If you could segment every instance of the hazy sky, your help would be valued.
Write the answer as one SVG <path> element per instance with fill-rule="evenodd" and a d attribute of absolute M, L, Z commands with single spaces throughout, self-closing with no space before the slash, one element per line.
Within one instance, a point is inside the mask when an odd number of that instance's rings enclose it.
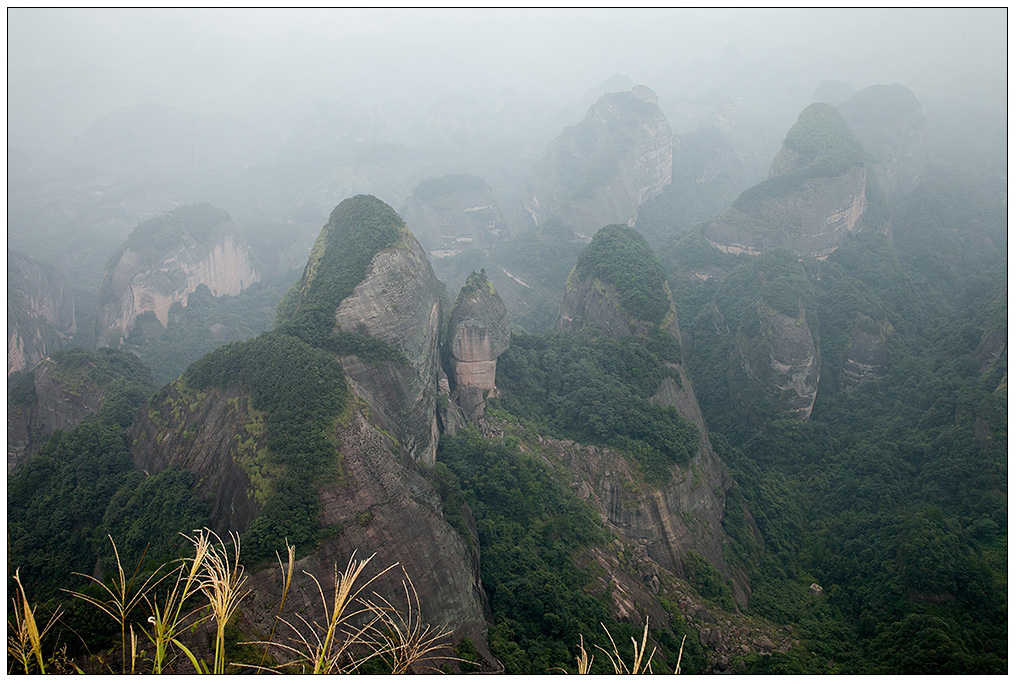
<path fill-rule="evenodd" d="M 757 69 L 772 57 L 775 69 L 801 68 L 801 79 L 840 79 L 861 87 L 876 83 L 902 82 L 916 92 L 938 97 L 991 98 L 1004 103 L 1006 78 L 1006 10 L 797 10 L 663 10 L 390 10 L 146 9 L 64 10 L 8 9 L 8 143 L 50 154 L 56 153 L 93 120 L 118 106 L 154 101 L 198 112 L 234 114 L 259 125 L 295 120 L 313 99 L 338 98 L 364 104 L 392 102 L 423 104 L 444 94 L 470 92 L 486 97 L 512 91 L 566 105 L 609 76 L 620 72 L 661 92 L 709 86 L 695 81 L 735 43 L 746 62 Z"/>

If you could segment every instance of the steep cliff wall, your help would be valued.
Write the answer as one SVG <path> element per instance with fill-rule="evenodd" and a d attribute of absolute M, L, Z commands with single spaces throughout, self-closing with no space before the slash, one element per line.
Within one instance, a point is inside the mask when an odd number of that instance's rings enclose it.
<path fill-rule="evenodd" d="M 819 348 L 809 324 L 804 304 L 799 305 L 799 313 L 795 317 L 775 310 L 763 300 L 757 302 L 758 336 L 749 336 L 742 331 L 737 332 L 734 360 L 731 365 L 731 388 L 733 397 L 750 396 L 760 391 L 775 408 L 805 421 L 810 415 L 817 395 L 821 366 Z"/>
<path fill-rule="evenodd" d="M 7 410 L 8 472 L 13 470 L 42 448 L 56 430 L 69 432 L 83 420 L 98 413 L 109 402 L 122 404 L 128 394 L 140 395 L 139 402 L 152 387 L 151 373 L 136 357 L 128 353 L 107 349 L 94 353 L 80 348 L 57 350 L 28 371 L 12 380 L 9 385 Z M 131 416 L 121 408 L 118 415 L 108 418 L 123 425 Z"/>
<path fill-rule="evenodd" d="M 69 339 L 77 331 L 73 296 L 59 275 L 51 267 L 20 252 L 12 251 L 8 253 L 8 377 L 14 372 L 29 369 Z"/>
<path fill-rule="evenodd" d="M 74 427 L 84 418 L 97 412 L 100 408 L 103 387 L 85 373 L 68 383 L 55 369 L 57 363 L 49 359 L 45 359 L 33 369 L 31 374 L 32 392 L 25 402 L 9 401 L 7 409 L 8 451 L 7 469 L 9 473 L 39 450 L 56 430 L 68 431 Z"/>
<path fill-rule="evenodd" d="M 671 294 L 663 276 L 663 267 L 642 236 L 625 226 L 610 226 L 599 231 L 573 271 L 555 327 L 555 332 L 595 332 L 615 338 L 632 338 L 663 351 L 673 375 L 664 378 L 650 400 L 658 405 L 673 407 L 679 415 L 699 428 L 699 440 L 691 462 L 684 466 L 670 465 L 671 477 L 663 486 L 638 485 L 638 494 L 631 493 L 632 470 L 621 455 L 612 449 L 569 447 L 561 452 L 572 466 L 583 473 L 585 498 L 590 498 L 618 534 L 646 546 L 650 558 L 676 573 L 682 575 L 684 558 L 691 552 L 702 556 L 733 581 L 737 600 L 745 605 L 750 591 L 746 576 L 727 565 L 722 552 L 726 536 L 722 528 L 725 495 L 734 482 L 712 447 L 691 381 L 681 364 L 681 335 Z"/>
<path fill-rule="evenodd" d="M 342 363 L 355 392 L 369 403 L 379 425 L 390 431 L 415 459 L 427 465 L 433 464 L 439 437 L 436 413 L 437 381 L 439 362 L 438 347 L 440 324 L 440 306 L 438 298 L 438 284 L 425 254 L 419 244 L 407 231 L 399 247 L 379 252 L 370 263 L 367 276 L 341 304 L 335 312 L 336 330 L 350 332 L 379 340 L 400 350 L 405 356 L 405 361 L 369 361 L 354 355 L 342 355 Z"/>
<path fill-rule="evenodd" d="M 506 307 L 485 274 L 471 274 L 459 294 L 450 318 L 448 330 L 448 350 L 451 374 L 450 380 L 454 383 L 454 398 L 467 416 L 474 417 L 483 414 L 485 393 L 495 390 L 496 367 L 497 357 L 509 348 L 510 338 Z"/>
<path fill-rule="evenodd" d="M 523 205 L 537 227 L 555 216 L 579 235 L 591 235 L 602 226 L 614 223 L 635 224 L 639 205 L 660 192 L 671 180 L 673 153 L 670 126 L 658 105 L 655 93 L 645 86 L 637 86 L 630 91 L 604 95 L 593 105 L 580 123 L 566 129 L 549 147 L 542 161 L 537 165 L 525 186 Z"/>
<path fill-rule="evenodd" d="M 112 262 L 101 287 L 94 334 L 97 345 L 118 347 L 129 333 L 138 317 L 145 312 L 152 312 L 164 328 L 168 323 L 170 307 L 175 303 L 186 305 L 188 296 L 204 283 L 215 296 L 234 295 L 261 279 L 254 266 L 249 247 L 237 236 L 229 215 L 208 205 L 197 205 L 179 209 L 139 224 Z"/>
<path fill-rule="evenodd" d="M 768 179 L 742 193 L 728 212 L 712 222 L 704 232 L 708 243 L 726 253 L 756 255 L 767 249 L 781 246 L 803 256 L 823 259 L 842 244 L 848 234 L 861 229 L 860 220 L 867 209 L 865 160 L 863 148 L 839 114 L 829 105 L 815 104 L 804 110 L 788 134 L 783 147 L 773 160 Z"/>

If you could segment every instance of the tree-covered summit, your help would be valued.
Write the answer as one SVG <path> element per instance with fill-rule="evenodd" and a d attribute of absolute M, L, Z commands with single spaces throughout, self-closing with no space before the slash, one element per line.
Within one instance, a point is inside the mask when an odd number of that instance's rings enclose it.
<path fill-rule="evenodd" d="M 178 247 L 189 238 L 197 245 L 212 245 L 214 238 L 221 235 L 220 227 L 232 224 L 231 216 L 224 210 L 205 203 L 180 207 L 170 212 L 159 215 L 139 223 L 129 236 L 124 249 L 131 249 L 144 253 L 157 253 Z M 122 250 L 115 258 L 114 263 L 119 260 Z"/>
<path fill-rule="evenodd" d="M 638 231 L 625 225 L 615 224 L 600 229 L 580 255 L 574 273 L 580 280 L 592 276 L 615 287 L 625 311 L 642 320 L 653 323 L 661 323 L 670 309 L 670 299 L 665 280 L 665 273 L 661 262 L 646 240 Z"/>
<path fill-rule="evenodd" d="M 836 109 L 826 103 L 814 103 L 802 111 L 793 127 L 789 130 L 784 142 L 784 146 L 794 150 L 800 154 L 805 165 L 811 167 L 816 171 L 821 170 L 823 174 L 833 176 L 842 174 L 851 166 L 863 165 L 865 161 L 865 153 L 862 145 Z"/>

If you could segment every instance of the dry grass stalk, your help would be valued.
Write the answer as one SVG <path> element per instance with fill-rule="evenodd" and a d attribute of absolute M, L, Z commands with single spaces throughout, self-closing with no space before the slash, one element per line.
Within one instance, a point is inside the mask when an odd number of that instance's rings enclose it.
<path fill-rule="evenodd" d="M 316 585 L 323 609 L 324 622 L 309 621 L 301 615 L 297 616 L 302 628 L 280 617 L 279 621 L 294 633 L 290 644 L 275 642 L 253 642 L 279 648 L 293 656 L 292 660 L 281 664 L 277 670 L 261 667 L 257 669 L 272 671 L 296 669 L 304 673 L 327 674 L 354 672 L 363 661 L 353 659 L 353 650 L 369 642 L 367 636 L 379 620 L 378 616 L 358 600 L 361 593 L 371 584 L 395 566 L 391 565 L 356 587 L 358 579 L 374 556 L 358 562 L 353 553 L 343 574 L 335 567 L 334 589 L 330 606 L 319 580 L 309 573 L 304 572 Z"/>
<path fill-rule="evenodd" d="M 407 608 L 405 612 L 398 610 L 386 599 L 375 593 L 376 601 L 364 601 L 364 605 L 379 617 L 377 628 L 372 631 L 371 645 L 374 652 L 371 657 L 378 655 L 390 663 L 391 674 L 405 674 L 420 668 L 436 672 L 440 671 L 431 664 L 436 660 L 455 659 L 437 654 L 451 649 L 450 630 L 442 630 L 423 623 L 418 594 L 410 578 L 403 567 L 405 577 L 403 584 Z"/>
<path fill-rule="evenodd" d="M 602 648 L 597 646 L 609 659 L 616 674 L 652 674 L 651 662 L 656 651 L 655 646 L 647 659 L 645 655 L 648 637 L 649 619 L 647 615 L 646 623 L 643 634 L 641 644 L 632 637 L 632 641 L 634 649 L 634 655 L 630 668 L 620 653 L 609 631 L 605 626 L 600 623 L 611 642 L 613 654 Z"/>
<path fill-rule="evenodd" d="M 63 612 L 58 608 L 51 616 L 44 628 L 40 632 L 35 617 L 35 609 L 29 604 L 20 579 L 19 570 L 16 570 L 13 577 L 16 584 L 16 596 L 12 598 L 14 617 L 8 620 L 8 654 L 23 668 L 25 673 L 30 673 L 33 658 L 41 673 L 46 674 L 41 642 L 45 635 L 54 625 Z"/>
<path fill-rule="evenodd" d="M 240 604 L 250 592 L 243 589 L 246 579 L 243 566 L 239 564 L 240 550 L 239 534 L 230 532 L 234 552 L 230 554 L 221 538 L 211 530 L 206 529 L 199 532 L 196 538 L 186 537 L 198 548 L 203 547 L 207 549 L 202 562 L 199 587 L 208 602 L 212 618 L 216 624 L 215 651 L 213 669 L 214 674 L 223 674 L 225 670 L 225 630 L 229 621 L 235 614 Z M 185 651 L 192 660 L 193 656 Z"/>
<path fill-rule="evenodd" d="M 126 673 L 128 660 L 127 650 L 128 640 L 128 623 L 130 615 L 151 590 L 169 575 L 160 574 L 164 566 L 159 566 L 154 573 L 144 580 L 136 590 L 134 589 L 144 558 L 144 553 L 129 580 L 124 570 L 115 543 L 110 535 L 116 562 L 117 577 L 111 578 L 108 585 L 89 575 L 81 573 L 73 573 L 90 580 L 103 588 L 110 598 L 103 600 L 76 591 L 64 590 L 71 595 L 95 606 L 118 622 L 120 628 L 122 673 Z M 134 674 L 134 663 L 132 659 L 130 673 Z"/>
<path fill-rule="evenodd" d="M 680 649 L 674 674 L 681 674 L 681 661 L 683 656 L 683 652 L 686 638 L 687 638 L 687 634 L 683 635 Z"/>
<path fill-rule="evenodd" d="M 201 608 L 196 608 L 185 614 L 182 614 L 185 603 L 200 590 L 199 573 L 207 555 L 210 543 L 206 536 L 201 535 L 196 539 L 191 540 L 195 547 L 194 558 L 181 559 L 172 588 L 167 592 L 161 605 L 145 597 L 151 612 L 147 622 L 151 625 L 151 631 L 141 629 L 154 645 L 153 674 L 161 674 L 168 658 L 170 646 L 175 645 L 186 652 L 186 648 L 179 641 L 177 637 L 184 629 L 200 623 L 204 618 L 192 619 Z"/>
<path fill-rule="evenodd" d="M 274 619 L 261 660 L 259 664 L 259 668 L 263 668 L 269 649 L 268 644 L 272 643 L 291 587 L 294 567 L 295 563 L 295 546 L 288 544 L 288 538 L 286 544 L 288 563 L 283 564 L 277 552 L 277 557 L 283 577 L 283 591 L 279 608 Z"/>

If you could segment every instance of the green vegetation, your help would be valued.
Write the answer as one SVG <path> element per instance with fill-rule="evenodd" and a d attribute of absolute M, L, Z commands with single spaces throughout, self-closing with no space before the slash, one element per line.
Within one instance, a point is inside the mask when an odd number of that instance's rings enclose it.
<path fill-rule="evenodd" d="M 587 645 L 609 646 L 600 624 L 605 625 L 619 644 L 641 635 L 633 626 L 618 622 L 612 615 L 605 586 L 599 583 L 593 569 L 581 561 L 584 550 L 608 540 L 591 509 L 576 498 L 542 460 L 519 452 L 517 442 L 485 440 L 472 429 L 453 437 L 442 437 L 434 473 L 442 490 L 446 515 L 457 516 L 463 502 L 468 504 L 476 521 L 480 547 L 481 574 L 494 619 L 488 633 L 493 655 L 504 663 L 507 674 L 545 674 L 556 668 L 573 670 L 578 635 L 583 635 Z M 673 671 L 677 653 L 674 649 L 658 659 L 656 671 Z M 607 657 L 594 658 L 593 673 L 612 673 Z M 682 632 L 661 630 L 679 645 Z"/>
<path fill-rule="evenodd" d="M 662 323 L 670 309 L 670 298 L 666 286 L 665 274 L 659 259 L 643 236 L 635 230 L 623 225 L 611 225 L 600 229 L 579 256 L 575 270 L 576 277 L 581 280 L 592 276 L 615 287 L 625 310 L 638 319 L 657 324 Z"/>
<path fill-rule="evenodd" d="M 124 349 L 137 353 L 143 362 L 150 367 L 158 384 L 163 384 L 177 377 L 192 363 L 222 344 L 251 338 L 270 327 L 275 319 L 276 305 L 292 278 L 256 283 L 235 296 L 214 297 L 206 285 L 202 284 L 188 296 L 187 305 L 174 304 L 170 311 L 168 324 L 164 330 L 151 312 L 140 317 L 125 341 Z M 151 320 L 147 326 L 145 320 L 149 316 Z"/>
<path fill-rule="evenodd" d="M 670 464 L 687 464 L 698 447 L 700 436 L 697 428 L 671 408 L 657 405 L 648 401 L 666 377 L 680 378 L 646 347 L 633 340 L 614 340 L 597 336 L 551 335 L 541 337 L 513 335 L 511 348 L 499 358 L 497 384 L 501 391 L 500 406 L 549 434 L 591 443 L 615 446 L 631 456 L 639 466 L 648 481 L 662 484 L 670 479 Z"/>
<path fill-rule="evenodd" d="M 201 391 L 211 386 L 225 388 L 238 383 L 249 397 L 250 407 L 265 414 L 265 444 L 269 451 L 270 465 L 278 466 L 283 473 L 273 481 L 272 491 L 259 516 L 246 531 L 243 542 L 251 560 L 267 560 L 288 540 L 297 547 L 302 556 L 320 539 L 319 506 L 315 485 L 339 474 L 340 465 L 334 446 L 328 438 L 336 418 L 346 406 L 348 392 L 342 367 L 332 354 L 278 331 L 272 331 L 246 342 L 227 345 L 206 356 L 191 366 L 182 379 L 188 386 Z M 157 410 L 168 397 L 168 387 L 152 398 L 152 406 Z"/>
<path fill-rule="evenodd" d="M 148 480 L 132 469 L 125 431 L 151 389 L 151 375 L 134 355 L 105 348 L 94 353 L 81 349 L 58 350 L 47 363 L 55 379 L 69 389 L 79 388 L 86 382 L 101 388 L 102 409 L 68 432 L 57 431 L 40 452 L 24 463 L 8 479 L 8 517 L 9 555 L 12 565 L 22 567 L 25 589 L 37 599 L 52 600 L 59 587 L 68 587 L 71 572 L 93 572 L 97 562 L 109 561 L 104 552 L 107 533 L 125 537 L 131 549 L 140 556 L 147 546 L 149 559 L 172 557 L 179 545 L 175 529 L 190 529 L 205 523 L 208 508 L 189 491 L 189 475 L 168 471 Z M 170 536 L 161 532 L 167 529 L 175 530 Z"/>
<path fill-rule="evenodd" d="M 734 269 L 720 284 L 696 287 L 674 281 L 675 299 L 697 315 L 685 318 L 695 342 L 688 365 L 716 448 L 739 484 L 728 496 L 724 527 L 734 541 L 726 557 L 749 572 L 753 591 L 747 612 L 794 627 L 803 644 L 786 653 L 746 659 L 743 672 L 999 673 L 1007 670 L 1007 487 L 1006 356 L 1001 347 L 1005 332 L 1004 203 L 958 178 L 953 186 L 934 179 L 894 216 L 895 244 L 876 232 L 854 235 L 824 262 L 791 258 L 775 250 Z M 810 420 L 802 422 L 764 411 L 765 397 L 732 396 L 727 377 L 735 335 L 758 335 L 758 301 L 787 314 L 804 304 L 821 349 L 822 367 L 818 397 Z M 889 359 L 888 373 L 847 392 L 839 384 L 840 371 L 854 326 L 885 336 Z M 736 514 L 743 499 L 766 543 L 754 544 L 745 516 Z M 761 407 L 747 423 L 735 400 Z M 807 592 L 813 581 L 824 587 L 821 597 Z"/>
<path fill-rule="evenodd" d="M 476 292 L 482 292 L 488 294 L 494 294 L 494 290 L 493 286 L 487 278 L 485 269 L 481 269 L 479 274 L 474 271 L 470 273 L 459 293 L 457 298 L 466 298 Z"/>
<path fill-rule="evenodd" d="M 783 196 L 798 189 L 805 181 L 817 178 L 834 178 L 848 172 L 852 167 L 863 166 L 865 162 L 864 148 L 835 108 L 823 103 L 815 103 L 805 109 L 787 135 L 784 146 L 800 155 L 794 170 L 766 180 L 742 192 L 732 205 L 736 209 L 745 212 L 750 212 L 763 202 Z"/>

